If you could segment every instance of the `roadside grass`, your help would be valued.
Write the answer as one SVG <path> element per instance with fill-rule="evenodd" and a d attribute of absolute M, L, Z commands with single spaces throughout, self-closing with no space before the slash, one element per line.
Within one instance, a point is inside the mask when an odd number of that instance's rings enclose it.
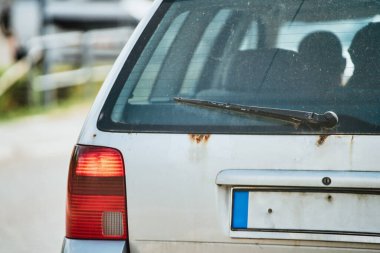
<path fill-rule="evenodd" d="M 102 82 L 93 82 L 82 85 L 60 88 L 44 95 L 42 92 L 31 91 L 29 87 L 28 76 L 25 76 L 20 79 L 3 94 L 0 97 L 0 122 L 7 121 L 33 115 L 48 114 L 56 112 L 61 112 L 76 106 L 89 107 L 94 99 L 101 86 Z M 60 72 L 74 69 L 73 66 L 61 64 L 61 65 L 54 66 L 53 72 Z M 32 75 L 39 75 L 41 71 L 40 67 L 33 70 Z M 0 70 L 0 77 L 6 71 L 7 67 L 2 67 Z M 45 99 L 49 99 L 47 103 Z"/>
<path fill-rule="evenodd" d="M 16 120 L 20 118 L 31 116 L 51 114 L 55 114 L 56 115 L 75 108 L 78 107 L 90 107 L 94 99 L 89 97 L 84 99 L 76 98 L 70 98 L 59 102 L 49 106 L 32 106 L 22 107 L 11 110 L 7 112 L 2 112 L 0 115 L 0 123 L 5 122 Z"/>
<path fill-rule="evenodd" d="M 42 105 L 42 103 L 37 104 L 33 105 L 29 105 L 25 103 L 20 104 L 20 103 L 12 105 L 12 103 L 1 103 L 5 100 L 11 101 L 14 97 L 15 93 L 10 93 L 2 102 L 0 97 L 0 123 L 17 119 L 24 117 L 36 115 L 49 114 L 58 114 L 76 107 L 90 107 L 102 83 L 94 83 L 92 84 L 87 84 L 82 86 L 74 87 L 58 92 L 56 99 L 54 102 L 48 105 Z"/>

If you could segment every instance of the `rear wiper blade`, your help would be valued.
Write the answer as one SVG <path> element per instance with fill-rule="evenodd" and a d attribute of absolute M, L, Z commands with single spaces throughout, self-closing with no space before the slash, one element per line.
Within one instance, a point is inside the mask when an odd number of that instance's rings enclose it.
<path fill-rule="evenodd" d="M 335 127 L 338 123 L 338 118 L 337 114 L 332 111 L 328 111 L 322 114 L 311 112 L 295 110 L 281 109 L 265 107 L 250 106 L 235 104 L 220 102 L 179 97 L 175 97 L 173 98 L 176 102 L 195 105 L 207 107 L 223 109 L 242 113 L 255 115 L 277 119 L 297 124 L 304 124 L 312 126 L 317 126 L 323 128 L 331 128 Z"/>

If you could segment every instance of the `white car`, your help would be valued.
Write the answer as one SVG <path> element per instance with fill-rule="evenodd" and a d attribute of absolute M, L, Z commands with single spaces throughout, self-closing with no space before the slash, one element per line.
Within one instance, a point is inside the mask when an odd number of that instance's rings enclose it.
<path fill-rule="evenodd" d="M 297 253 L 380 252 L 380 2 L 376 0 L 315 0 L 157 0 L 147 18 L 142 21 L 115 63 L 96 100 L 73 152 L 68 181 L 66 236 L 63 247 L 63 253 L 228 252 L 292 252 Z"/>

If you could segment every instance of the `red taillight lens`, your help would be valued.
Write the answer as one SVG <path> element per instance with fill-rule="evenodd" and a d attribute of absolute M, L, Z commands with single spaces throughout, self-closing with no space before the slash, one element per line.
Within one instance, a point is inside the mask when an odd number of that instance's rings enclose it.
<path fill-rule="evenodd" d="M 68 182 L 67 207 L 66 214 L 66 237 L 80 239 L 127 239 L 127 228 L 125 182 L 125 173 L 123 159 L 121 154 L 118 150 L 104 147 L 86 146 L 81 146 L 77 145 L 74 149 L 70 166 Z"/>

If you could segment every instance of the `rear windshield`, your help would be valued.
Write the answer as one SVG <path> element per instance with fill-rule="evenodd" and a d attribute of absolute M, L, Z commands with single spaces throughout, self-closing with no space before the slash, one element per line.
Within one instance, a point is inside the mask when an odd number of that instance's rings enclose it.
<path fill-rule="evenodd" d="M 169 0 L 163 2 L 136 44 L 120 73 L 99 117 L 98 128 L 105 131 L 146 132 L 273 134 L 307 134 L 334 133 L 348 134 L 352 133 L 377 134 L 380 130 L 380 0 L 374 0 L 219 0 Z M 294 119 L 291 115 L 279 119 L 270 115 L 259 115 L 243 106 L 252 106 L 276 109 L 311 112 L 322 115 L 328 111 L 334 112 L 339 118 L 337 125 L 327 127 L 313 122 Z M 200 102 L 198 104 L 181 102 L 179 98 Z M 241 110 L 231 110 L 228 105 L 241 106 Z M 208 106 L 211 102 L 219 102 L 225 106 Z"/>

